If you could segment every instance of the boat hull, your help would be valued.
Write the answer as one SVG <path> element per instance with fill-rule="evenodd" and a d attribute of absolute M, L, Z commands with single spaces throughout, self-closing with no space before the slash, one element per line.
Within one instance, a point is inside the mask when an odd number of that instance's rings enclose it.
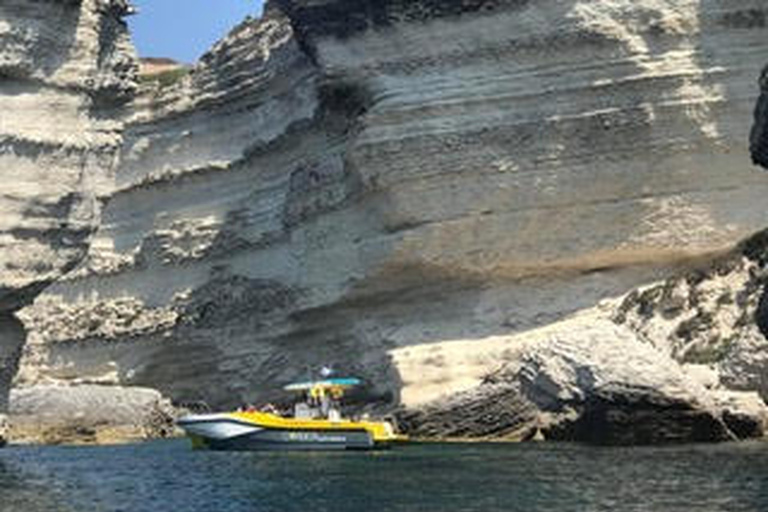
<path fill-rule="evenodd" d="M 223 415 L 215 416 L 183 418 L 178 423 L 184 429 L 192 440 L 194 447 L 216 450 L 241 451 L 266 451 L 285 450 L 308 451 L 368 450 L 388 447 L 389 443 L 376 442 L 372 433 L 362 428 L 313 429 L 309 428 L 296 429 L 284 428 L 275 428 L 256 424 Z"/>
<path fill-rule="evenodd" d="M 367 432 L 354 431 L 350 432 L 336 432 L 332 433 L 317 431 L 303 431 L 297 432 L 272 430 L 266 429 L 259 432 L 226 439 L 202 439 L 198 441 L 201 447 L 216 450 L 239 451 L 272 451 L 281 450 L 306 451 L 370 450 L 377 447 Z"/>

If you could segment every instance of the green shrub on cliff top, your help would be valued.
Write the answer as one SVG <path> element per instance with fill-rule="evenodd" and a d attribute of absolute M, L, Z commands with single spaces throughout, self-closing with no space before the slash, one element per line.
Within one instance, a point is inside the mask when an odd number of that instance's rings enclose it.
<path fill-rule="evenodd" d="M 179 82 L 181 79 L 189 74 L 190 69 L 186 67 L 181 67 L 169 70 L 158 73 L 146 75 L 141 75 L 138 81 L 142 84 L 148 84 L 157 82 L 161 88 L 169 87 Z"/>

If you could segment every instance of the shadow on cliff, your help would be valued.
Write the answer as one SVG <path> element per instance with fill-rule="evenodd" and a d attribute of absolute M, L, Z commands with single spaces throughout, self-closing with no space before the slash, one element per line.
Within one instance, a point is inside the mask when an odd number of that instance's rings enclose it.
<path fill-rule="evenodd" d="M 317 321 L 294 321 L 290 312 L 298 310 L 305 291 L 274 281 L 248 278 L 222 271 L 202 287 L 194 290 L 183 303 L 177 305 L 182 321 L 153 346 L 134 375 L 122 375 L 134 384 L 156 387 L 173 397 L 179 403 L 204 402 L 214 407 L 234 407 L 246 403 L 284 402 L 289 398 L 280 388 L 288 383 L 316 378 L 322 366 L 332 366 L 340 376 L 355 376 L 364 380 L 365 386 L 351 398 L 360 406 L 367 403 L 369 407 L 388 409 L 397 403 L 400 380 L 385 343 L 361 339 L 354 323 L 334 315 L 327 324 Z"/>
<path fill-rule="evenodd" d="M 13 313 L 0 312 L 0 414 L 5 413 L 8 409 L 8 403 L 11 384 L 13 379 L 16 374 L 23 347 L 26 340 L 26 333 L 24 328 L 20 321 L 15 317 Z"/>
<path fill-rule="evenodd" d="M 159 272 L 167 265 L 194 266 L 204 259 L 211 267 L 208 283 L 191 290 L 187 297 L 173 306 L 181 318 L 177 326 L 164 333 L 151 333 L 89 350 L 90 368 L 103 367 L 116 360 L 121 383 L 156 387 L 182 403 L 206 402 L 215 407 L 232 407 L 247 402 L 281 401 L 285 397 L 278 387 L 303 378 L 325 365 L 333 365 L 339 372 L 364 378 L 368 386 L 356 398 L 377 404 L 397 402 L 398 379 L 386 350 L 368 346 L 365 351 L 355 347 L 355 337 L 343 326 L 318 333 L 313 327 L 295 329 L 288 317 L 297 309 L 305 291 L 272 279 L 256 279 L 230 271 L 228 259 L 289 242 L 292 231 L 319 217 L 341 209 L 358 200 L 361 187 L 358 174 L 347 166 L 343 153 L 346 141 L 356 133 L 358 119 L 365 113 L 371 101 L 369 91 L 359 84 L 324 76 L 318 86 L 318 107 L 313 118 L 293 123 L 285 133 L 268 143 L 256 143 L 244 149 L 244 156 L 224 172 L 254 173 L 274 166 L 274 159 L 282 157 L 293 163 L 285 172 L 286 199 L 283 207 L 276 209 L 274 222 L 263 223 L 257 199 L 245 193 L 241 201 L 228 210 L 216 234 L 201 253 L 183 257 L 173 253 L 173 242 L 156 235 L 145 237 L 136 260 L 137 270 Z M 74 359 L 78 345 L 88 352 L 87 343 L 70 343 L 50 347 L 51 359 Z M 317 138 L 324 142 L 321 155 L 302 155 L 301 138 Z M 150 349 L 142 356 L 136 355 L 122 341 L 141 344 Z M 256 185 L 252 195 L 260 194 Z M 155 220 L 149 219 L 146 231 Z M 133 292 L 140 294 L 140 284 Z"/>
<path fill-rule="evenodd" d="M 768 66 L 767 64 L 761 75 L 760 82 L 761 94 L 755 107 L 753 126 L 750 135 L 750 150 L 753 163 L 768 169 Z"/>
<path fill-rule="evenodd" d="M 43 37 L 35 41 L 29 59 L 30 70 L 41 70 L 47 76 L 52 76 L 64 65 L 72 59 L 71 52 L 75 49 L 78 29 L 82 13 L 81 12 L 80 2 L 48 2 L 39 4 L 37 9 L 49 11 L 36 17 L 29 16 L 38 24 L 36 28 Z M 22 78 L 28 74 L 28 70 L 17 70 L 21 76 L 16 76 L 16 71 L 11 70 L 9 78 Z M 55 34 L 55 40 L 45 40 L 46 37 L 50 37 Z"/>

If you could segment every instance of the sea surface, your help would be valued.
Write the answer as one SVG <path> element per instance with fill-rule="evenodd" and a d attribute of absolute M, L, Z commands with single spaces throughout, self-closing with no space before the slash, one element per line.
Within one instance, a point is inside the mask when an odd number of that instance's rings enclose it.
<path fill-rule="evenodd" d="M 0 451 L 0 512 L 147 512 L 151 511 L 192 512 L 436 511 L 522 511 L 644 511 L 653 512 L 768 511 L 768 443 L 687 446 L 671 448 L 599 448 L 565 444 L 443 444 L 409 445 L 383 452 L 319 453 L 233 453 L 192 451 L 184 440 L 178 440 L 114 447 L 11 447 Z"/>

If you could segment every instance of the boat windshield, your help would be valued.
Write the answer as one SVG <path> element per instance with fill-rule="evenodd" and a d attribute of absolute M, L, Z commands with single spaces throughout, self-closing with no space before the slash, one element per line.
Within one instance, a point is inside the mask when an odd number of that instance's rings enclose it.
<path fill-rule="evenodd" d="M 294 408 L 294 417 L 299 418 L 326 418 L 332 420 L 341 420 L 340 402 L 346 390 L 361 384 L 360 379 L 350 378 L 336 378 L 316 381 L 311 381 L 296 383 L 285 386 L 284 390 L 299 392 L 305 395 L 305 400 L 297 403 Z"/>

